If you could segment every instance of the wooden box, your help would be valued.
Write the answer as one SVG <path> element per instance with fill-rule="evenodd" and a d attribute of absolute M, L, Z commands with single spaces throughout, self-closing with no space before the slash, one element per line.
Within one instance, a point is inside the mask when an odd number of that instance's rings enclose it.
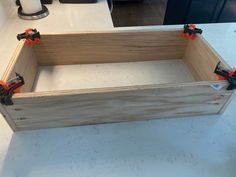
<path fill-rule="evenodd" d="M 7 121 L 14 131 L 93 124 L 162 118 L 214 114 L 218 114 L 222 112 L 232 96 L 233 91 L 226 90 L 228 83 L 224 81 L 218 81 L 214 72 L 215 65 L 220 61 L 227 65 L 200 35 L 194 40 L 189 40 L 182 37 L 181 30 L 153 30 L 137 30 L 115 31 L 63 34 L 41 34 L 42 41 L 34 46 L 27 46 L 24 41 L 20 42 L 3 77 L 4 82 L 13 77 L 15 72 L 23 75 L 26 83 L 22 89 L 22 93 L 14 94 L 12 99 L 15 105 L 10 106 L 0 105 L 1 111 Z"/>

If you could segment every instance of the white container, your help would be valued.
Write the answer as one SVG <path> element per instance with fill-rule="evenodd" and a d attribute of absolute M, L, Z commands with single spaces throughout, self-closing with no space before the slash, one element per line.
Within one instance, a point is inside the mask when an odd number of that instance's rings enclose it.
<path fill-rule="evenodd" d="M 42 10 L 42 5 L 40 0 L 20 0 L 21 5 L 23 10 L 23 13 L 27 14 L 31 14 L 36 13 Z"/>

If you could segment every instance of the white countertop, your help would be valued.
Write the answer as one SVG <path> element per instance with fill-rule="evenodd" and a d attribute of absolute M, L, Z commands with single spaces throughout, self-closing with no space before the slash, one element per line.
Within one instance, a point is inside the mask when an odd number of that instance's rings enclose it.
<path fill-rule="evenodd" d="M 23 32 L 28 28 L 34 28 L 38 29 L 42 33 L 64 32 L 87 31 L 95 31 L 109 29 L 113 28 L 113 24 L 107 2 L 106 0 L 100 0 L 96 3 L 86 4 L 60 4 L 58 0 L 54 0 L 52 5 L 47 5 L 50 14 L 45 18 L 38 20 L 23 20 L 17 17 L 17 7 L 14 7 L 7 22 L 0 30 L 1 35 L 0 50 L 0 67 L 0 76 L 2 75 L 4 70 L 14 51 L 18 43 L 16 39 L 16 35 Z"/>
<path fill-rule="evenodd" d="M 54 176 L 61 177 L 103 177 L 107 176 L 112 177 L 118 177 L 122 176 L 137 177 L 141 176 L 150 177 L 156 176 L 173 177 L 234 177 L 236 173 L 236 123 L 235 119 L 236 111 L 236 99 L 234 99 L 223 115 L 168 119 L 111 124 L 40 130 L 13 133 L 0 115 L 0 177 L 50 177 Z M 17 18 L 15 11 L 5 25 L 0 31 L 3 34 L 0 45 L 0 76 L 1 76 L 16 46 L 17 42 L 15 38 L 17 33 L 21 32 L 27 27 L 35 27 L 44 32 L 91 30 L 113 29 L 112 23 L 108 8 L 105 0 L 101 0 L 96 4 L 61 5 L 55 0 L 53 5 L 48 5 L 51 14 L 47 18 L 37 21 L 24 21 Z M 208 41 L 229 64 L 236 67 L 236 52 L 235 48 L 236 44 L 236 23 L 226 24 L 198 25 L 204 30 L 203 35 Z M 167 28 L 162 26 L 153 26 L 152 28 Z M 137 27 L 140 28 L 149 28 L 151 27 Z"/>

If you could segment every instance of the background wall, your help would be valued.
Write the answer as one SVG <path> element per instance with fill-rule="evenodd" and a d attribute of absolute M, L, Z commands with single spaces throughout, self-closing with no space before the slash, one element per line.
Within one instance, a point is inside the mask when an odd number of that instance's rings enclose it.
<path fill-rule="evenodd" d="M 0 31 L 1 29 L 8 18 L 12 15 L 13 15 L 13 13 L 15 9 L 14 6 L 15 8 L 14 0 L 0 0 Z"/>
<path fill-rule="evenodd" d="M 198 24 L 199 23 L 214 23 L 231 22 L 235 22 L 236 20 L 236 0 L 180 0 L 182 1 L 176 0 L 168 0 L 167 8 L 164 21 L 164 24 L 168 25 L 169 24 L 177 24 L 194 23 Z"/>

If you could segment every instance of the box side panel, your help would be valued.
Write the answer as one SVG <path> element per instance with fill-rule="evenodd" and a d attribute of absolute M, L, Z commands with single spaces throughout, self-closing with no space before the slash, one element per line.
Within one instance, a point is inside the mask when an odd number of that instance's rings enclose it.
<path fill-rule="evenodd" d="M 86 93 L 86 90 L 84 93 L 69 92 L 50 92 L 42 94 L 38 93 L 32 93 L 27 96 L 15 96 L 13 102 L 14 100 L 15 105 L 6 107 L 16 125 L 19 130 L 26 130 L 46 128 L 72 126 L 102 123 L 117 122 L 138 120 L 173 117 L 189 116 L 211 114 L 217 114 L 231 96 L 232 92 L 227 91 L 223 87 L 220 91 L 215 89 L 209 84 L 172 85 L 172 86 L 155 88 L 156 87 L 150 88 L 132 87 L 122 91 L 108 90 Z M 225 82 L 222 83 L 224 87 L 228 84 Z"/>
<path fill-rule="evenodd" d="M 203 38 L 203 37 L 199 35 L 195 40 L 189 40 L 185 53 L 184 59 L 187 64 L 191 70 L 196 80 L 203 81 L 212 81 L 216 80 L 216 75 L 214 74 L 214 70 L 216 66 L 219 61 L 223 61 L 219 55 L 215 52 Z"/>
<path fill-rule="evenodd" d="M 15 73 L 18 73 L 23 76 L 25 81 L 25 85 L 21 88 L 21 92 L 30 92 L 32 89 L 37 71 L 38 64 L 37 63 L 36 57 L 33 51 L 32 46 L 27 46 L 24 42 L 20 42 L 4 74 L 3 79 L 5 81 L 7 81 L 12 78 L 15 77 Z"/>
<path fill-rule="evenodd" d="M 42 42 L 34 46 L 34 50 L 38 59 L 40 65 L 53 65 L 82 64 L 95 63 L 118 62 L 140 61 L 166 59 L 179 59 L 183 57 L 186 46 L 186 40 L 181 37 L 181 31 L 166 30 L 160 31 L 145 31 L 139 30 L 139 32 L 136 31 L 122 32 L 115 31 L 111 32 L 89 33 L 67 34 L 42 35 Z"/>
<path fill-rule="evenodd" d="M 0 104 L 0 111 L 2 115 L 8 124 L 12 129 L 14 131 L 18 131 L 18 129 L 13 119 L 10 115 L 5 108 L 5 107 Z"/>

